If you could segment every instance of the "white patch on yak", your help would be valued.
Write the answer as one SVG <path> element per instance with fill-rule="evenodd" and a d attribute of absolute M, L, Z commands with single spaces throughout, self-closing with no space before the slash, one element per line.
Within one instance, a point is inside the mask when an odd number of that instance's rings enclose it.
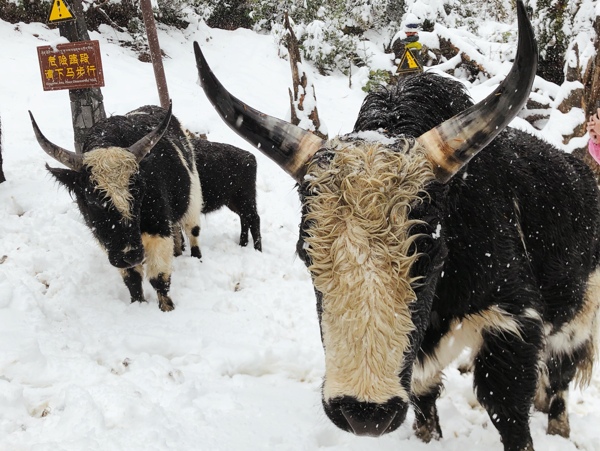
<path fill-rule="evenodd" d="M 521 339 L 520 327 L 514 316 L 495 306 L 493 306 L 479 313 L 470 315 L 460 319 L 452 320 L 448 333 L 441 338 L 433 353 L 426 356 L 422 362 L 415 362 L 411 386 L 414 394 L 419 395 L 427 394 L 431 388 L 441 380 L 441 371 L 457 358 L 466 347 L 470 348 L 473 356 L 480 350 L 483 341 L 482 336 L 483 332 L 495 334 L 510 334 Z M 536 312 L 527 310 L 523 315 L 540 317 Z"/>
<path fill-rule="evenodd" d="M 572 353 L 576 349 L 586 345 L 586 357 L 578 365 L 575 380 L 580 387 L 588 386 L 591 381 L 594 360 L 598 354 L 597 346 L 599 323 L 598 317 L 600 305 L 600 269 L 596 269 L 590 276 L 584 296 L 584 303 L 573 319 L 562 325 L 560 329 L 552 330 L 552 325 L 546 324 L 545 331 L 547 336 L 546 357 L 559 356 Z"/>
<path fill-rule="evenodd" d="M 143 233 L 141 237 L 145 253 L 145 263 L 147 271 L 147 275 L 149 279 L 157 278 L 160 274 L 164 274 L 165 278 L 171 276 L 171 265 L 173 257 L 174 241 L 173 236 L 162 237 L 160 236 Z"/>
<path fill-rule="evenodd" d="M 192 230 L 195 226 L 200 227 L 199 217 L 203 207 L 203 195 L 197 168 L 195 163 L 194 148 L 192 141 L 192 134 L 189 130 L 181 128 L 182 132 L 185 138 L 184 149 L 175 146 L 178 152 L 179 157 L 182 163 L 187 169 L 190 174 L 190 183 L 189 203 L 188 208 L 184 216 L 180 219 L 179 223 L 183 228 L 190 242 L 190 247 L 199 247 L 199 237 L 193 235 Z M 190 149 L 189 154 L 191 161 L 191 166 L 190 168 L 183 153 L 186 149 Z"/>
<path fill-rule="evenodd" d="M 360 146 L 335 141 L 337 152 L 326 169 L 316 159 L 308 169 L 309 195 L 306 200 L 308 228 L 307 251 L 313 261 L 309 268 L 316 289 L 323 294 L 322 327 L 326 369 L 323 393 L 325 401 L 342 396 L 352 396 L 363 402 L 384 403 L 394 396 L 408 401 L 409 395 L 401 385 L 398 376 L 402 366 L 404 354 L 410 346 L 409 335 L 414 329 L 409 306 L 416 299 L 409 272 L 417 256 L 410 254 L 410 229 L 417 222 L 408 218 L 412 203 L 420 202 L 425 185 L 434 178 L 431 166 L 417 148 L 408 153 L 392 151 L 376 143 L 364 143 Z"/>
<path fill-rule="evenodd" d="M 116 209 L 128 220 L 132 219 L 131 204 L 133 197 L 129 189 L 130 180 L 133 174 L 138 171 L 139 167 L 135 156 L 126 149 L 118 147 L 110 147 L 106 148 L 99 148 L 83 154 L 83 161 L 90 169 L 90 179 L 95 185 L 95 190 L 99 191 L 105 195 L 113 204 Z"/>

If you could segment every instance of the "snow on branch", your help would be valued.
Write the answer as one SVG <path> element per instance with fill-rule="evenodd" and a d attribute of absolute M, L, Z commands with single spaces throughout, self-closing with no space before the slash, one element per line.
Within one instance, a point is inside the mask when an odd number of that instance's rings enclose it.
<path fill-rule="evenodd" d="M 291 123 L 299 126 L 312 132 L 323 139 L 327 139 L 327 132 L 325 128 L 321 123 L 318 113 L 314 85 L 308 81 L 307 73 L 302 63 L 298 41 L 290 23 L 287 11 L 284 16 L 284 26 L 286 30 L 285 44 L 288 50 L 290 64 L 292 75 L 292 89 L 289 89 L 289 93 L 291 110 Z"/>

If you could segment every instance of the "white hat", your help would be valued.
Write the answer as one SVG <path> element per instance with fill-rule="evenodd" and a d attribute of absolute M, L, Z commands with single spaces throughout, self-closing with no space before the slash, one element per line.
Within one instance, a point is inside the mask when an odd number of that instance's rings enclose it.
<path fill-rule="evenodd" d="M 407 13 L 405 16 L 403 23 L 404 25 L 404 29 L 410 31 L 416 31 L 413 29 L 419 28 L 421 25 L 421 21 L 415 14 L 411 13 Z"/>

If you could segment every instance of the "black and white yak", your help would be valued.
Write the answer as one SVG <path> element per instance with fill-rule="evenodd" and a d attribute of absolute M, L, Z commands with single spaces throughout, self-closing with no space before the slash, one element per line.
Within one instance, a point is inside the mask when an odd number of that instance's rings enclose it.
<path fill-rule="evenodd" d="M 255 250 L 262 251 L 262 246 L 260 230 L 260 218 L 257 211 L 256 196 L 256 182 L 257 164 L 255 156 L 247 151 L 228 144 L 210 141 L 194 136 L 192 140 L 195 153 L 196 162 L 203 194 L 203 202 L 202 213 L 210 213 L 225 206 L 239 216 L 241 228 L 239 242 L 240 246 L 247 246 L 249 239 L 249 233 L 251 233 Z"/>
<path fill-rule="evenodd" d="M 356 434 L 377 436 L 395 430 L 404 422 L 410 404 L 415 410 L 415 433 L 425 441 L 442 437 L 435 403 L 442 389 L 442 371 L 466 346 L 472 350 L 475 393 L 499 432 L 505 450 L 533 450 L 528 420 L 532 404 L 548 413 L 548 434 L 570 435 L 566 405 L 569 382 L 589 383 L 595 354 L 600 296 L 600 203 L 598 190 L 589 169 L 582 162 L 527 133 L 506 127 L 527 100 L 536 72 L 537 47 L 522 1 L 518 0 L 519 42 L 513 68 L 495 92 L 474 106 L 462 86 L 449 78 L 426 73 L 401 80 L 397 86 L 366 96 L 353 133 L 327 142 L 284 121 L 262 114 L 229 94 L 212 73 L 196 42 L 194 48 L 203 90 L 225 121 L 238 133 L 274 160 L 298 182 L 303 209 L 297 250 L 310 271 L 315 289 L 325 360 L 322 400 L 325 412 L 336 426 Z"/>
<path fill-rule="evenodd" d="M 94 125 L 89 131 L 80 155 L 62 148 L 49 141 L 42 133 L 30 112 L 33 128 L 38 142 L 44 151 L 69 169 L 52 168 L 47 165 L 48 170 L 75 198 L 83 218 L 97 240 L 107 253 L 109 262 L 120 270 L 133 302 L 145 302 L 142 286 L 145 264 L 148 278 L 157 295 L 161 311 L 172 311 L 174 305 L 169 295 L 174 249 L 174 236 L 183 228 L 189 240 L 192 256 L 201 258 L 198 239 L 200 231 L 200 216 L 202 197 L 190 136 L 171 113 L 171 106 L 168 110 L 155 106 L 145 106 L 121 116 L 113 116 Z"/>

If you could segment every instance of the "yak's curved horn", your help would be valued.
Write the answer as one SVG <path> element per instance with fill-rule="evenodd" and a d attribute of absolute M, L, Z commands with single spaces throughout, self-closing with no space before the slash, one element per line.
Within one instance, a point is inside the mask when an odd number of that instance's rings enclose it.
<path fill-rule="evenodd" d="M 515 117 L 527 100 L 535 77 L 537 65 L 537 46 L 531 25 L 527 17 L 522 0 L 517 0 L 518 29 L 518 47 L 513 65 L 508 75 L 493 93 L 480 102 L 420 136 L 417 140 L 426 150 L 427 157 L 433 164 L 436 177 L 439 181 L 445 183 L 505 128 L 511 120 Z"/>
<path fill-rule="evenodd" d="M 224 121 L 237 133 L 273 160 L 297 181 L 301 182 L 306 172 L 306 165 L 312 157 L 323 145 L 326 141 L 299 127 L 274 117 L 265 114 L 247 105 L 229 93 L 218 80 L 210 68 L 197 42 L 194 42 L 195 57 L 201 85 L 207 97 Z"/>
<path fill-rule="evenodd" d="M 128 147 L 128 150 L 135 155 L 138 163 L 147 155 L 162 137 L 169 125 L 172 114 L 172 102 L 170 99 L 169 103 L 169 107 L 165 116 L 161 123 L 153 130 L 140 139 L 132 145 Z"/>
<path fill-rule="evenodd" d="M 37 141 L 41 147 L 47 154 L 67 167 L 75 171 L 80 171 L 83 165 L 83 159 L 82 155 L 65 149 L 56 145 L 48 140 L 43 134 L 39 128 L 30 110 L 29 113 L 31 121 Z"/>

